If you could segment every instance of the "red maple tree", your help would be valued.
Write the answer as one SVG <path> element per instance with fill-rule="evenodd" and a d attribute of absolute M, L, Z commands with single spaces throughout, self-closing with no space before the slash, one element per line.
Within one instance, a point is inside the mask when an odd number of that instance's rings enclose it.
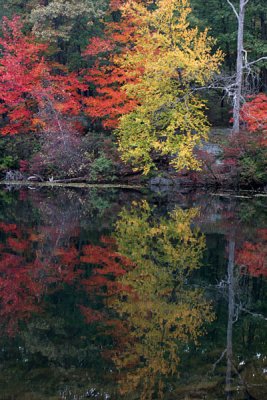
<path fill-rule="evenodd" d="M 10 20 L 4 16 L 2 23 L 3 36 L 0 40 L 1 49 L 0 70 L 0 110 L 4 122 L 4 126 L 1 130 L 1 135 L 21 133 L 32 131 L 40 131 L 44 129 L 59 129 L 59 115 L 67 116 L 72 115 L 76 116 L 80 113 L 81 105 L 78 90 L 84 88 L 74 73 L 68 74 L 64 67 L 57 64 L 49 63 L 45 58 L 45 53 L 47 49 L 47 44 L 37 43 L 34 35 L 27 35 L 23 33 L 23 24 L 20 17 L 16 16 Z"/>
<path fill-rule="evenodd" d="M 263 93 L 259 93 L 258 95 L 250 97 L 248 102 L 244 104 L 241 110 L 241 119 L 245 123 L 247 127 L 250 132 L 262 131 L 266 134 L 262 136 L 261 141 L 262 144 L 267 145 L 267 139 L 266 135 L 267 127 L 267 95 Z"/>

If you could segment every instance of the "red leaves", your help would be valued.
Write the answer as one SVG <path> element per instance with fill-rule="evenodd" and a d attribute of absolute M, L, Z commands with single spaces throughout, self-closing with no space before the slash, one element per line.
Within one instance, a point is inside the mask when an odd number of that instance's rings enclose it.
<path fill-rule="evenodd" d="M 95 310 L 88 307 L 87 307 L 80 305 L 79 307 L 81 311 L 84 316 L 87 323 L 92 323 L 97 322 L 103 320 L 103 314 L 100 312 Z"/>
<path fill-rule="evenodd" d="M 262 275 L 267 277 L 267 229 L 258 229 L 256 237 L 257 241 L 256 243 L 246 242 L 243 245 L 241 249 L 237 252 L 236 263 L 241 266 L 243 272 L 247 273 L 253 276 L 257 277 Z"/>
<path fill-rule="evenodd" d="M 124 267 L 125 258 L 118 253 L 115 252 L 108 248 L 98 246 L 88 245 L 89 246 L 84 246 L 83 251 L 85 255 L 80 258 L 81 262 L 98 265 L 100 267 L 94 269 L 94 275 L 104 275 L 116 277 L 123 275 L 127 272 Z M 88 281 L 87 284 L 91 284 Z"/>
<path fill-rule="evenodd" d="M 250 132 L 262 131 L 267 131 L 267 94 L 261 93 L 256 96 L 251 98 L 253 99 L 244 104 L 241 110 L 241 119 L 246 123 L 247 127 Z M 267 145 L 267 141 L 266 132 L 264 136 L 261 137 L 262 144 Z"/>
<path fill-rule="evenodd" d="M 29 167 L 29 162 L 25 160 L 19 160 L 19 171 L 22 173 L 27 172 Z"/>
<path fill-rule="evenodd" d="M 80 96 L 77 90 L 82 90 L 86 87 L 80 83 L 75 73 L 67 74 L 63 67 L 59 65 L 52 65 L 44 59 L 44 53 L 47 49 L 47 44 L 36 43 L 34 36 L 27 36 L 22 33 L 22 23 L 19 17 L 15 16 L 11 21 L 4 17 L 2 22 L 3 36 L 0 41 L 2 47 L 1 51 L 0 68 L 0 90 L 1 112 L 8 114 L 9 123 L 0 130 L 3 135 L 34 131 L 45 126 L 50 129 L 50 125 L 56 123 L 56 118 L 51 111 L 50 119 L 36 119 L 36 113 L 48 106 L 55 112 L 65 115 L 78 115 L 81 110 Z"/>
<path fill-rule="evenodd" d="M 16 232 L 17 228 L 17 225 L 15 224 L 9 224 L 2 222 L 0 222 L 0 230 L 1 230 L 6 233 L 11 232 Z"/>
<path fill-rule="evenodd" d="M 19 321 L 24 320 L 31 317 L 32 313 L 43 311 L 43 301 L 46 295 L 62 289 L 66 285 L 70 285 L 86 292 L 91 302 L 94 303 L 96 293 L 99 299 L 105 300 L 122 292 L 130 292 L 131 288 L 124 286 L 118 279 L 134 266 L 130 260 L 116 251 L 115 239 L 108 237 L 101 237 L 102 247 L 90 244 L 82 248 L 82 256 L 74 244 L 79 232 L 76 226 L 64 227 L 65 234 L 69 238 L 67 244 L 61 227 L 47 226 L 39 226 L 37 230 L 27 228 L 22 230 L 17 225 L 0 222 L 1 239 L 0 248 L 0 312 L 1 322 L 8 333 L 14 335 L 18 327 Z M 106 314 L 91 307 L 80 305 L 79 307 L 87 323 L 94 323 L 109 318 Z"/>
<path fill-rule="evenodd" d="M 22 252 L 26 250 L 28 246 L 28 242 L 25 240 L 19 240 L 11 237 L 7 239 L 7 243 L 14 251 L 18 252 Z"/>
<path fill-rule="evenodd" d="M 101 53 L 103 53 L 111 51 L 114 49 L 114 45 L 111 41 L 107 39 L 103 39 L 98 37 L 93 37 L 90 42 L 83 54 L 85 56 L 95 56 Z"/>
<path fill-rule="evenodd" d="M 254 244 L 247 242 L 245 242 L 241 251 L 239 251 L 237 258 L 237 264 L 243 267 L 246 267 L 246 272 L 255 277 L 262 275 L 267 277 L 267 247 L 264 247 L 260 244 Z"/>

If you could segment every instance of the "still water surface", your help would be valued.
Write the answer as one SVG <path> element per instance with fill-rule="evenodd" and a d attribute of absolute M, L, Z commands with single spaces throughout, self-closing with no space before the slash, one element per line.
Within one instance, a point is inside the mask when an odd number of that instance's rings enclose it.
<path fill-rule="evenodd" d="M 14 191 L 0 190 L 0 400 L 108 399 L 123 400 L 161 400 L 204 399 L 267 400 L 267 212 L 266 198 L 240 199 L 196 193 L 143 194 L 138 192 L 55 189 L 51 190 L 33 190 L 23 189 Z"/>

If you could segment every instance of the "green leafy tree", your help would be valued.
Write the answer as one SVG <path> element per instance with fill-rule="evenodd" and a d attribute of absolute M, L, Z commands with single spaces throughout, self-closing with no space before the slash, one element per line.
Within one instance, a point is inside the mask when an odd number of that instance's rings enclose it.
<path fill-rule="evenodd" d="M 105 5 L 105 1 L 103 0 L 94 1 L 90 0 L 84 0 L 80 1 L 76 0 L 53 0 L 42 3 L 44 4 L 38 4 L 32 8 L 29 20 L 33 23 L 33 30 L 36 35 L 43 39 L 57 40 L 59 37 L 64 39 L 69 40 L 74 29 L 77 28 L 77 24 L 92 24 L 95 19 L 103 15 L 103 9 Z"/>

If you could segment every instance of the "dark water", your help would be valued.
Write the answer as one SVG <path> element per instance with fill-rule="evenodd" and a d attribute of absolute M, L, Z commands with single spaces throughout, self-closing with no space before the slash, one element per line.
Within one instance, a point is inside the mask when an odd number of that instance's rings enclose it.
<path fill-rule="evenodd" d="M 0 190 L 0 400 L 111 399 L 139 400 L 162 399 L 172 400 L 195 399 L 267 399 L 267 295 L 266 291 L 267 263 L 267 205 L 264 197 L 234 199 L 199 193 L 142 194 L 137 192 L 54 190 Z"/>

